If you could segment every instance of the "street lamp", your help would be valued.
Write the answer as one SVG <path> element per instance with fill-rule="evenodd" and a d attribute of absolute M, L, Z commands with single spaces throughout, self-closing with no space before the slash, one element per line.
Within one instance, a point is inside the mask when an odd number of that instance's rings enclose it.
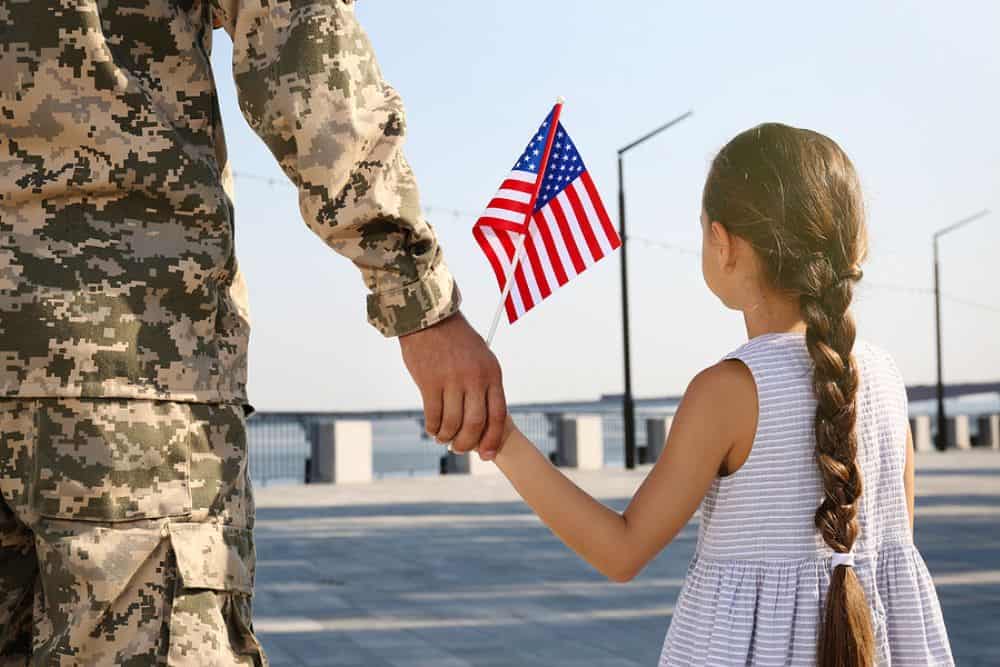
<path fill-rule="evenodd" d="M 938 239 L 942 236 L 989 214 L 989 210 L 984 209 L 934 233 L 933 238 L 934 283 L 935 305 L 937 382 L 936 390 L 937 408 L 937 432 L 935 442 L 936 449 L 944 451 L 947 447 L 947 442 L 945 426 L 944 392 L 942 374 L 942 354 L 941 331 L 939 270 L 939 248 Z"/>
<path fill-rule="evenodd" d="M 626 229 L 623 159 L 625 153 L 692 115 L 694 111 L 688 111 L 618 150 L 618 175 L 619 235 L 622 241 L 621 252 L 621 282 L 623 325 L 624 379 L 625 384 L 623 402 L 624 439 L 625 447 L 625 466 L 630 469 L 636 466 L 635 420 L 631 381 L 630 345 L 627 270 L 627 248 L 628 240 Z"/>

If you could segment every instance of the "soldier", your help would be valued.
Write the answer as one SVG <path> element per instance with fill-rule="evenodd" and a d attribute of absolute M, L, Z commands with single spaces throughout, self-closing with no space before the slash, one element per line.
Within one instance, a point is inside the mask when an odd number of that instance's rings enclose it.
<path fill-rule="evenodd" d="M 460 297 L 431 226 L 422 218 L 414 177 L 401 151 L 405 130 L 401 99 L 384 80 L 349 0 L 64 0 L 58 3 L 0 0 L 0 604 L 0 665 L 264 665 L 267 661 L 251 628 L 251 598 L 254 574 L 253 503 L 246 458 L 246 360 L 249 325 L 246 289 L 235 257 L 232 182 L 209 59 L 213 24 L 224 27 L 234 43 L 233 63 L 241 110 L 298 188 L 302 217 L 318 236 L 357 266 L 368 288 L 367 318 L 383 335 L 399 337 L 404 360 L 423 396 L 427 429 L 462 452 L 481 446 L 490 459 L 498 446 L 506 410 L 497 362 L 459 312 Z"/>

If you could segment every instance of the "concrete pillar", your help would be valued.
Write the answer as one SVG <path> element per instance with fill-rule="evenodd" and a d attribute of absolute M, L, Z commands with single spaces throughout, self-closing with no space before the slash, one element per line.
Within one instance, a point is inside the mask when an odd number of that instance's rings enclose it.
<path fill-rule="evenodd" d="M 980 415 L 978 422 L 979 432 L 978 441 L 980 446 L 989 447 L 995 450 L 1000 450 L 1000 414 Z"/>
<path fill-rule="evenodd" d="M 650 418 L 646 420 L 647 447 L 646 463 L 655 463 L 659 458 L 663 451 L 673 418 L 673 416 L 667 416 L 663 417 Z"/>
<path fill-rule="evenodd" d="M 467 474 L 475 476 L 498 474 L 499 470 L 495 464 L 491 461 L 482 461 L 477 452 L 471 452 L 467 454 L 461 454 L 448 451 L 446 455 L 445 471 L 449 474 Z"/>
<path fill-rule="evenodd" d="M 576 416 L 563 418 L 559 430 L 558 449 L 560 464 L 566 467 L 593 470 L 602 468 L 604 463 L 604 455 L 602 425 L 602 418 L 598 416 Z"/>
<path fill-rule="evenodd" d="M 957 415 L 955 416 L 946 418 L 946 442 L 948 447 L 955 447 L 959 449 L 969 449 L 971 446 L 969 422 L 969 417 L 966 415 Z"/>
<path fill-rule="evenodd" d="M 917 415 L 909 418 L 914 448 L 918 452 L 928 452 L 934 449 L 931 426 L 931 419 L 930 415 Z"/>
<path fill-rule="evenodd" d="M 317 424 L 317 436 L 312 445 L 311 474 L 313 483 L 335 483 L 368 482 L 373 478 L 372 426 L 370 421 L 336 420 Z"/>

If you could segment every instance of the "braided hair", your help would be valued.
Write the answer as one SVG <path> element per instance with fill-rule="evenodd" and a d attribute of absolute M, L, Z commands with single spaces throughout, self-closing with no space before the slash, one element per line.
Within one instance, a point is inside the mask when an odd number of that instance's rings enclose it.
<path fill-rule="evenodd" d="M 858 505 L 863 489 L 855 431 L 858 372 L 852 352 L 856 331 L 850 309 L 854 285 L 862 276 L 860 265 L 866 254 L 866 231 L 860 184 L 852 163 L 836 143 L 820 133 L 769 122 L 746 131 L 731 140 L 713 160 L 703 193 L 703 207 L 710 220 L 719 222 L 731 233 L 748 241 L 760 257 L 768 281 L 773 287 L 797 299 L 806 325 L 806 344 L 813 363 L 812 387 L 817 401 L 815 420 L 816 457 L 823 485 L 823 498 L 815 513 L 815 524 L 826 544 L 836 553 L 850 553 L 858 534 Z M 833 570 L 818 640 L 817 663 L 820 667 L 867 667 L 873 663 L 874 641 L 870 613 L 863 589 L 852 567 L 839 565 Z"/>

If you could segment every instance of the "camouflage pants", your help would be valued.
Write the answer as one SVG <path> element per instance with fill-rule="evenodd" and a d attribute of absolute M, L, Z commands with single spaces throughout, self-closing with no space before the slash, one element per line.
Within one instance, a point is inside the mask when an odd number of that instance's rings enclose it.
<path fill-rule="evenodd" d="M 254 504 L 247 470 L 245 420 L 241 406 L 112 399 L 0 399 L 0 665 L 50 666 L 267 665 L 251 626 L 251 599 L 255 561 L 252 535 Z"/>

